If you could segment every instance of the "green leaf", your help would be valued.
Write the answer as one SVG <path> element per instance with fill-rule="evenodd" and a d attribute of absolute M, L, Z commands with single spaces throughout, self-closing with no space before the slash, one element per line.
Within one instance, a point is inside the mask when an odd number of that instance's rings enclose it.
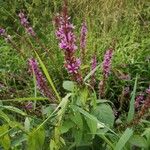
<path fill-rule="evenodd" d="M 103 134 L 99 134 L 98 136 L 102 138 L 108 145 L 114 149 L 114 146 L 110 140 Z"/>
<path fill-rule="evenodd" d="M 26 131 L 29 132 L 30 130 L 30 122 L 29 117 L 26 117 L 25 119 L 24 126 Z"/>
<path fill-rule="evenodd" d="M 117 135 L 113 130 L 108 127 L 103 123 L 99 121 L 96 117 L 90 114 L 86 111 L 77 106 L 72 105 L 71 108 L 77 111 L 78 111 L 85 116 L 90 119 L 92 120 L 90 121 L 93 121 L 97 123 L 97 126 L 99 126 L 99 128 L 105 128 L 109 130 L 111 132 L 117 136 Z"/>
<path fill-rule="evenodd" d="M 97 130 L 97 123 L 88 118 L 86 118 L 86 123 L 87 121 L 88 127 L 89 127 L 92 134 L 95 134 Z"/>
<path fill-rule="evenodd" d="M 73 82 L 71 81 L 64 81 L 63 84 L 63 88 L 68 91 L 73 91 L 75 86 Z"/>
<path fill-rule="evenodd" d="M 24 116 L 27 116 L 27 114 L 21 110 L 15 107 L 11 106 L 4 106 L 0 105 L 0 108 L 6 109 L 7 110 L 12 111 L 16 113 L 20 114 Z"/>
<path fill-rule="evenodd" d="M 146 128 L 142 135 L 142 136 L 146 137 L 147 141 L 147 144 L 150 148 L 150 141 L 149 143 L 150 139 L 150 128 Z"/>
<path fill-rule="evenodd" d="M 97 106 L 96 107 L 92 112 L 93 115 L 97 117 L 98 120 L 102 122 L 111 127 L 113 127 L 114 122 L 115 118 L 112 108 L 107 104 L 101 104 L 103 103 L 100 104 Z"/>
<path fill-rule="evenodd" d="M 63 112 L 64 110 L 65 112 L 65 108 L 68 102 L 69 97 L 73 94 L 70 93 L 66 95 L 62 100 L 55 110 L 46 118 L 48 119 L 46 119 L 38 126 L 34 132 L 35 132 L 45 125 L 46 122 L 47 124 L 47 122 L 57 111 L 57 116 L 62 114 Z"/>
<path fill-rule="evenodd" d="M 13 126 L 13 127 L 9 129 L 4 132 L 1 133 L 1 128 L 0 131 L 0 138 L 4 137 L 6 135 L 12 131 L 16 128 L 17 128 L 17 125 Z"/>
<path fill-rule="evenodd" d="M 83 88 L 85 89 L 81 89 L 79 100 L 81 101 L 83 105 L 85 105 L 88 98 L 88 94 L 89 92 L 87 88 Z"/>
<path fill-rule="evenodd" d="M 0 135 L 5 134 L 3 133 L 8 133 L 6 134 L 5 135 L 0 137 L 0 144 L 5 150 L 9 150 L 10 148 L 11 143 L 10 138 L 8 134 L 9 127 L 7 126 L 9 125 L 2 125 L 4 126 L 0 126 Z"/>
<path fill-rule="evenodd" d="M 0 109 L 0 118 L 4 119 L 8 124 L 10 121 L 9 117 L 2 111 Z"/>
<path fill-rule="evenodd" d="M 50 150 L 56 150 L 57 148 L 57 146 L 54 140 L 51 139 L 50 142 L 49 146 Z"/>
<path fill-rule="evenodd" d="M 81 114 L 77 111 L 75 111 L 70 117 L 71 120 L 76 124 L 78 128 L 82 130 L 83 128 L 83 122 Z"/>
<path fill-rule="evenodd" d="M 57 105 L 56 106 L 54 105 L 51 105 L 47 106 L 43 106 L 42 109 L 42 115 L 44 115 L 48 116 L 53 112 Z"/>
<path fill-rule="evenodd" d="M 123 149 L 125 145 L 133 134 L 133 130 L 128 128 L 127 128 L 117 143 L 114 149 L 115 150 L 122 150 Z"/>
<path fill-rule="evenodd" d="M 45 138 L 45 130 L 42 128 L 36 132 L 32 132 L 28 137 L 28 150 L 41 150 L 43 146 Z"/>
<path fill-rule="evenodd" d="M 135 104 L 134 106 L 135 102 L 136 91 L 137 85 L 137 75 L 136 77 L 134 87 L 132 94 L 131 100 L 130 103 L 129 112 L 128 113 L 127 122 L 129 122 L 134 118 L 135 108 Z"/>
<path fill-rule="evenodd" d="M 22 134 L 21 135 L 14 137 L 16 138 L 12 141 L 11 146 L 12 147 L 16 147 L 23 144 L 21 143 L 28 140 L 27 139 L 26 135 Z"/>
<path fill-rule="evenodd" d="M 65 120 L 65 121 L 60 128 L 60 133 L 63 134 L 69 131 L 74 125 L 74 123 L 73 122 L 69 120 Z"/>
<path fill-rule="evenodd" d="M 146 139 L 144 137 L 137 135 L 133 135 L 130 139 L 130 141 L 129 142 L 133 145 L 131 146 L 135 146 L 143 148 L 147 148 L 148 147 Z"/>
<path fill-rule="evenodd" d="M 82 143 L 83 131 L 79 129 L 80 130 L 75 129 L 77 130 L 73 130 L 74 140 L 77 146 L 80 145 L 81 141 Z"/>
<path fill-rule="evenodd" d="M 44 64 L 36 51 L 34 51 L 40 64 L 45 75 L 52 88 L 55 93 L 57 97 L 59 102 L 61 101 L 61 99 L 57 91 L 51 78 L 45 65 Z"/>

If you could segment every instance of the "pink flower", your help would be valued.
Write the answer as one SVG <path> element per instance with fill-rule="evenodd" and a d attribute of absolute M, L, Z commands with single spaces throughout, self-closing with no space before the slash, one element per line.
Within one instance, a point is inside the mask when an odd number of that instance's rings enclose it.
<path fill-rule="evenodd" d="M 27 18 L 23 12 L 21 12 L 17 15 L 19 16 L 21 25 L 23 26 L 28 34 L 34 37 L 36 34 L 31 26 L 30 26 Z"/>
<path fill-rule="evenodd" d="M 85 49 L 86 45 L 86 41 L 87 31 L 87 26 L 85 20 L 82 24 L 81 31 L 80 41 L 80 45 L 81 49 Z"/>
<path fill-rule="evenodd" d="M 103 67 L 103 74 L 106 79 L 110 73 L 111 65 L 112 60 L 113 50 L 112 49 L 108 49 L 105 54 L 104 56 Z"/>
<path fill-rule="evenodd" d="M 60 41 L 59 46 L 62 49 L 69 52 L 70 50 L 70 52 L 74 52 L 77 48 L 76 43 L 75 45 L 76 39 L 76 38 L 73 32 L 74 27 L 70 22 L 70 16 L 69 18 L 66 14 L 66 16 L 58 16 L 59 21 L 58 28 L 56 32 L 56 36 L 59 41 Z"/>
<path fill-rule="evenodd" d="M 78 59 L 74 60 L 74 62 L 68 62 L 70 61 L 66 62 L 65 66 L 69 73 L 73 73 L 77 74 L 78 72 L 79 67 L 80 68 L 81 63 L 80 59 L 76 58 Z"/>
<path fill-rule="evenodd" d="M 144 93 L 140 93 L 136 98 L 135 103 L 135 107 L 137 110 L 140 106 L 142 102 L 143 104 L 144 97 Z"/>
<path fill-rule="evenodd" d="M 29 71 L 33 74 L 34 74 L 36 79 L 37 85 L 37 86 L 42 94 L 50 99 L 50 100 L 55 101 L 55 98 L 52 92 L 48 86 L 45 78 L 44 77 L 42 71 L 41 73 L 39 66 L 38 68 L 38 64 L 36 60 L 32 58 L 28 60 L 29 64 Z"/>
<path fill-rule="evenodd" d="M 5 33 L 5 29 L 1 28 L 0 29 L 0 34 L 2 37 Z"/>
<path fill-rule="evenodd" d="M 77 49 L 76 42 L 76 38 L 73 32 L 74 28 L 73 24 L 70 23 L 70 16 L 69 18 L 67 12 L 67 8 L 66 4 L 65 4 L 62 15 L 57 15 L 55 19 L 55 24 L 57 29 L 55 35 L 56 33 L 56 36 L 59 41 L 59 47 L 64 51 L 65 57 L 65 63 L 64 65 L 68 72 L 68 73 L 72 75 L 73 79 L 74 80 L 81 83 L 82 81 L 82 77 L 79 71 L 80 71 L 80 67 L 81 63 L 80 59 L 76 58 L 75 56 L 75 52 Z"/>

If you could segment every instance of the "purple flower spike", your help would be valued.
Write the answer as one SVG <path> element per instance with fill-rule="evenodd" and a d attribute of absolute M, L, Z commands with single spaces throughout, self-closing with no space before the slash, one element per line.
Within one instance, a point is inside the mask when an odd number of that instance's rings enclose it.
<path fill-rule="evenodd" d="M 81 63 L 80 59 L 76 58 L 78 59 L 74 60 L 74 62 L 68 62 L 70 61 L 66 62 L 65 66 L 69 73 L 73 74 L 73 73 L 77 74 L 78 72 L 79 67 L 80 68 Z"/>
<path fill-rule="evenodd" d="M 113 49 L 111 48 L 107 50 L 104 56 L 104 59 L 102 65 L 103 76 L 103 80 L 100 82 L 99 87 L 99 92 L 100 98 L 103 98 L 105 95 L 105 88 L 107 79 L 109 74 L 110 74 L 111 66 L 113 51 Z"/>
<path fill-rule="evenodd" d="M 76 43 L 75 45 L 76 39 L 76 38 L 73 32 L 74 27 L 70 22 L 70 17 L 66 16 L 58 16 L 59 23 L 58 30 L 56 32 L 56 36 L 60 42 L 59 47 L 64 50 L 68 52 L 74 52 L 77 48 Z"/>
<path fill-rule="evenodd" d="M 110 73 L 111 65 L 112 58 L 113 52 L 113 50 L 112 49 L 108 49 L 105 54 L 104 56 L 103 67 L 103 72 L 104 78 L 107 78 Z"/>
<path fill-rule="evenodd" d="M 76 38 L 73 32 L 74 28 L 73 24 L 71 24 L 70 19 L 70 17 L 68 17 L 66 2 L 65 5 L 63 9 L 63 11 L 61 15 L 60 14 L 56 16 L 55 20 L 55 24 L 57 29 L 55 35 L 56 33 L 56 36 L 59 41 L 59 47 L 64 51 L 65 57 L 65 63 L 64 65 L 69 74 L 71 74 L 72 78 L 79 83 L 82 83 L 82 77 L 79 71 L 80 71 L 80 67 L 81 63 L 80 59 L 76 58 L 75 57 L 74 55 L 76 50 L 77 50 L 76 42 Z"/>
<path fill-rule="evenodd" d="M 34 37 L 36 35 L 32 27 L 30 26 L 27 18 L 23 12 L 21 12 L 17 15 L 19 16 L 21 25 L 23 26 L 28 34 Z"/>
<path fill-rule="evenodd" d="M 149 87 L 146 91 L 146 93 L 150 95 L 150 85 Z"/>
<path fill-rule="evenodd" d="M 81 49 L 85 49 L 86 45 L 86 41 L 87 31 L 87 26 L 85 20 L 82 24 L 81 31 L 80 41 L 80 45 Z"/>
<path fill-rule="evenodd" d="M 18 15 L 20 19 L 20 23 L 25 27 L 28 27 L 29 23 L 24 13 L 22 12 L 21 11 Z"/>
<path fill-rule="evenodd" d="M 92 69 L 93 71 L 96 67 L 97 65 L 97 61 L 95 53 L 92 59 Z"/>
<path fill-rule="evenodd" d="M 31 36 L 35 36 L 36 35 L 32 27 L 28 27 L 30 28 L 27 28 L 27 34 L 28 32 Z"/>
<path fill-rule="evenodd" d="M 29 60 L 29 66 L 30 72 L 34 74 L 36 79 L 37 85 L 37 86 L 42 94 L 50 99 L 50 100 L 55 101 L 55 98 L 52 92 L 49 88 L 47 84 L 46 80 L 43 76 L 43 75 L 38 66 L 38 64 L 36 60 L 32 58 L 30 59 Z"/>
<path fill-rule="evenodd" d="M 140 93 L 136 98 L 135 103 L 135 108 L 138 109 L 143 102 L 144 98 L 144 93 Z"/>
<path fill-rule="evenodd" d="M 7 34 L 8 33 L 4 30 L 6 29 L 0 28 L 0 36 L 4 37 L 4 38 L 6 42 L 10 42 L 11 40 L 11 36 Z"/>
<path fill-rule="evenodd" d="M 0 34 L 2 37 L 5 33 L 5 29 L 1 28 L 0 29 Z"/>

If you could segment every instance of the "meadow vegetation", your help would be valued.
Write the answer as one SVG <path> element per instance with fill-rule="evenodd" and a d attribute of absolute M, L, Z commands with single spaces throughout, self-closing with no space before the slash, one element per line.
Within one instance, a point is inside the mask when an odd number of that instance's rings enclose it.
<path fill-rule="evenodd" d="M 150 150 L 150 62 L 150 0 L 68 0 L 68 2 L 59 0 L 28 0 L 24 1 L 18 0 L 0 0 L 0 95 L 0 149 L 9 150 L 27 150 L 84 150 Z"/>

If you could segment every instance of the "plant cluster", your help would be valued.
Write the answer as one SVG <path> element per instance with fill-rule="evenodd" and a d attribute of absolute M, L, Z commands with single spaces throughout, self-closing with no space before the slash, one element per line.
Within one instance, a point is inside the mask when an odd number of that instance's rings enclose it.
<path fill-rule="evenodd" d="M 4 28 L 0 28 L 0 36 L 2 37 L 20 54 L 21 58 L 27 61 L 28 65 L 27 71 L 31 78 L 33 77 L 34 95 L 33 97 L 25 97 L 5 100 L 1 100 L 0 109 L 0 149 L 8 150 L 11 149 L 18 150 L 22 149 L 37 150 L 45 149 L 46 150 L 72 150 L 76 149 L 103 150 L 139 149 L 146 150 L 150 149 L 150 128 L 149 124 L 150 92 L 150 88 L 149 81 L 142 79 L 138 73 L 133 78 L 129 73 L 123 72 L 112 66 L 115 58 L 116 45 L 117 41 L 113 38 L 111 43 L 106 50 L 102 61 L 100 62 L 96 50 L 92 54 L 90 68 L 86 67 L 87 62 L 86 51 L 88 32 L 88 25 L 85 17 L 81 26 L 81 30 L 80 37 L 78 38 L 75 33 L 75 27 L 71 22 L 71 18 L 69 15 L 67 1 L 64 0 L 64 5 L 62 11 L 54 17 L 53 21 L 55 30 L 56 41 L 58 42 L 59 52 L 63 56 L 62 65 L 68 80 L 60 81 L 63 87 L 63 91 L 57 90 L 59 89 L 50 75 L 46 62 L 40 51 L 43 50 L 47 59 L 54 61 L 53 52 L 46 48 L 39 38 L 37 33 L 31 25 L 29 19 L 23 10 L 19 12 L 18 19 L 21 25 L 28 35 L 24 40 L 32 52 L 32 55 L 29 59 L 27 54 L 22 51 L 8 34 Z M 119 68 L 134 69 L 126 64 L 118 64 Z M 116 84 L 119 84 L 120 94 L 114 92 Z M 144 83 L 143 89 L 138 88 L 139 81 L 140 82 Z M 0 82 L 0 88 L 3 86 Z M 79 45 L 77 40 L 80 39 Z M 139 67 L 136 65 L 135 70 Z"/>

